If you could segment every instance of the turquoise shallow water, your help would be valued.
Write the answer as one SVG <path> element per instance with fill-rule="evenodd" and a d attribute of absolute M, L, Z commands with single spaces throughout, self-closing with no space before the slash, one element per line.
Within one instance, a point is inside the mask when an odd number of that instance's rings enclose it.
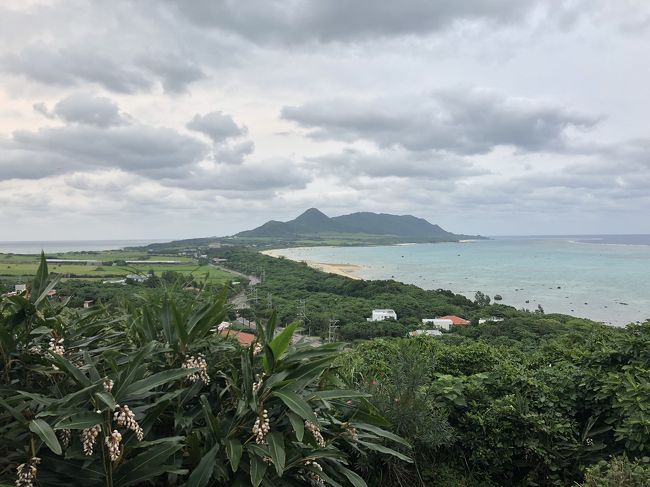
<path fill-rule="evenodd" d="M 520 308 L 536 309 L 540 304 L 546 312 L 566 313 L 618 325 L 650 319 L 650 245 L 625 245 L 626 240 L 636 243 L 645 241 L 636 236 L 629 239 L 617 238 L 615 244 L 608 244 L 608 238 L 562 237 L 507 237 L 463 243 L 422 244 L 379 247 L 319 247 L 284 249 L 281 254 L 295 260 L 308 260 L 325 263 L 348 263 L 363 266 L 356 274 L 365 279 L 392 279 L 430 289 L 448 289 L 472 298 L 478 289 L 493 297 L 497 293 L 503 297 L 503 303 Z"/>

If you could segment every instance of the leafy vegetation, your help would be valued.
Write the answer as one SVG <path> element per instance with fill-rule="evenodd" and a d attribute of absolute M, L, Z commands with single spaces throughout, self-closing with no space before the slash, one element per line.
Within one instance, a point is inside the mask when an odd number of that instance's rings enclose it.
<path fill-rule="evenodd" d="M 183 301 L 163 288 L 147 291 L 121 309 L 79 311 L 47 298 L 48 291 L 58 284 L 49 275 L 44 257 L 27 293 L 0 300 L 0 481 L 47 485 L 182 485 L 193 486 L 220 485 L 366 485 L 362 478 L 347 466 L 366 457 L 393 457 L 409 462 L 407 442 L 382 428 L 388 424 L 377 413 L 365 394 L 349 389 L 333 364 L 342 347 L 335 344 L 319 347 L 293 342 L 296 323 L 276 332 L 276 318 L 272 316 L 258 331 L 257 343 L 245 350 L 214 330 L 227 314 L 225 289 L 217 296 L 186 295 Z"/>
<path fill-rule="evenodd" d="M 53 284 L 43 263 L 27 294 L 0 301 L 0 483 L 36 470 L 42 485 L 278 485 L 347 485 L 487 487 L 503 486 L 650 486 L 650 414 L 650 322 L 617 329 L 570 316 L 523 311 L 492 303 L 478 292 L 474 302 L 445 290 L 428 291 L 391 281 L 357 281 L 317 271 L 301 264 L 233 248 L 210 251 L 210 257 L 218 255 L 233 269 L 262 279 L 239 313 L 257 321 L 257 341 L 247 350 L 212 330 L 228 313 L 228 296 L 240 303 L 242 295 L 208 286 L 181 293 L 171 275 L 152 288 L 127 286 L 138 292 L 93 310 L 77 310 L 45 297 Z M 437 337 L 404 338 L 408 330 L 421 326 L 420 318 L 457 313 L 472 323 Z M 297 317 L 302 319 L 303 330 L 324 333 L 333 317 L 340 321 L 340 336 L 355 342 L 315 347 L 299 340 Z M 399 321 L 366 322 L 372 308 L 395 308 Z M 479 317 L 499 316 L 503 321 L 478 324 Z M 80 435 L 94 448 L 87 456 Z"/>
<path fill-rule="evenodd" d="M 417 485 L 568 485 L 581 481 L 588 467 L 585 485 L 649 485 L 650 476 L 646 464 L 608 459 L 622 453 L 633 459 L 643 459 L 649 455 L 648 434 L 650 423 L 646 411 L 650 405 L 649 356 L 650 323 L 618 329 L 576 320 L 571 324 L 563 324 L 548 318 L 511 318 L 503 322 L 476 326 L 440 337 L 381 339 L 358 343 L 338 360 L 346 376 L 357 388 L 373 394 L 373 402 L 394 426 L 394 430 L 415 445 L 414 465 L 399 465 L 402 477 Z M 635 479 L 627 484 L 620 479 Z"/>

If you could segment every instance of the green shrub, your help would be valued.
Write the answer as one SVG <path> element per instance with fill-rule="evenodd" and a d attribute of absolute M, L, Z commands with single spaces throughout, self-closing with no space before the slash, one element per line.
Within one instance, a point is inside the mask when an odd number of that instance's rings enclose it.
<path fill-rule="evenodd" d="M 47 293 L 57 282 L 50 279 L 44 257 L 28 295 L 0 299 L 0 482 L 13 482 L 18 475 L 22 485 L 42 485 L 127 486 L 288 485 L 367 485 L 349 466 L 372 454 L 372 458 L 394 457 L 407 464 L 408 443 L 381 427 L 387 424 L 368 403 L 365 394 L 347 388 L 333 365 L 341 345 L 317 347 L 292 341 L 296 323 L 275 334 L 276 316 L 258 328 L 257 342 L 245 350 L 213 330 L 226 317 L 226 289 L 216 298 L 202 300 L 189 295 L 183 301 L 160 289 L 143 295 L 137 305 L 109 312 L 102 308 L 84 313 L 47 300 Z"/>
<path fill-rule="evenodd" d="M 602 462 L 587 469 L 582 487 L 646 487 L 650 485 L 650 458 L 646 457 L 642 459 L 634 461 L 630 461 L 626 456 L 612 458 L 609 462 Z"/>

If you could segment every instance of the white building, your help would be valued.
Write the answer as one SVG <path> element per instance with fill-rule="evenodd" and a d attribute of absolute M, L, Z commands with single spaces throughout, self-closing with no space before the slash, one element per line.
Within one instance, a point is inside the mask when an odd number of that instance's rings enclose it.
<path fill-rule="evenodd" d="M 441 319 L 435 318 L 437 319 L 423 319 L 422 322 L 423 324 L 432 326 L 435 329 L 450 331 L 453 325 L 453 321 L 450 319 Z"/>
<path fill-rule="evenodd" d="M 19 294 L 26 291 L 27 287 L 27 285 L 25 284 L 15 284 L 14 288 L 14 292 Z"/>
<path fill-rule="evenodd" d="M 409 332 L 409 336 L 411 337 L 424 336 L 441 336 L 442 334 L 443 333 L 439 330 L 436 329 L 432 330 L 416 330 Z"/>
<path fill-rule="evenodd" d="M 479 320 L 479 324 L 482 324 L 490 322 L 501 322 L 505 320 L 503 318 L 491 317 L 490 318 L 480 319 Z"/>
<path fill-rule="evenodd" d="M 391 309 L 377 309 L 372 311 L 372 317 L 367 319 L 367 321 L 382 321 L 388 319 L 392 319 L 397 320 L 397 316 L 395 311 Z"/>
<path fill-rule="evenodd" d="M 142 283 L 147 281 L 148 277 L 143 275 L 137 274 L 130 274 L 126 276 L 126 279 L 130 279 L 134 282 Z"/>

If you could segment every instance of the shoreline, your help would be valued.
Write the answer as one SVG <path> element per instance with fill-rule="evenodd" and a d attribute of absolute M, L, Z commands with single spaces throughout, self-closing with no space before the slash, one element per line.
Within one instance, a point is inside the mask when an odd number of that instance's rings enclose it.
<path fill-rule="evenodd" d="M 426 266 L 421 270 L 413 267 L 413 256 L 405 260 L 398 249 L 407 247 L 389 245 L 396 248 L 392 251 L 388 251 L 386 255 L 395 257 L 382 265 L 372 260 L 367 261 L 366 265 L 348 261 L 365 253 L 350 254 L 346 252 L 309 252 L 313 247 L 302 247 L 280 248 L 265 250 L 263 254 L 274 257 L 281 256 L 295 262 L 305 262 L 308 266 L 326 272 L 360 280 L 393 279 L 428 290 L 443 288 L 472 300 L 477 289 L 491 296 L 498 294 L 503 296 L 501 303 L 517 309 L 528 309 L 532 311 L 540 304 L 548 314 L 563 314 L 587 319 L 616 327 L 643 321 L 648 314 L 647 309 L 634 292 L 625 293 L 625 288 L 608 289 L 608 293 L 602 294 L 602 280 L 592 278 L 589 282 L 566 280 L 552 273 L 543 279 L 534 279 L 529 282 L 524 278 L 518 279 L 492 280 L 478 274 L 466 265 L 460 265 L 455 275 L 439 275 Z M 440 249 L 453 258 L 459 258 L 461 253 L 452 248 L 446 250 Z M 468 252 L 472 251 L 475 256 L 482 253 L 471 244 L 465 244 Z M 610 247 L 610 244 L 585 244 L 592 248 L 597 246 Z M 628 249 L 644 247 L 631 244 Z M 398 272 L 401 266 L 406 266 L 404 272 Z M 302 248 L 307 252 L 293 252 Z M 610 248 L 621 247 L 616 243 Z M 339 247 L 326 245 L 334 250 Z M 565 245 L 574 245 L 568 240 Z"/>
<path fill-rule="evenodd" d="M 310 267 L 327 273 L 334 274 L 356 280 L 363 280 L 362 278 L 354 274 L 362 269 L 362 266 L 356 264 L 342 263 L 324 263 L 311 260 L 303 260 L 293 259 L 281 253 L 287 249 L 271 249 L 262 251 L 260 253 L 267 256 L 275 258 L 285 258 L 297 262 L 303 262 Z"/>

